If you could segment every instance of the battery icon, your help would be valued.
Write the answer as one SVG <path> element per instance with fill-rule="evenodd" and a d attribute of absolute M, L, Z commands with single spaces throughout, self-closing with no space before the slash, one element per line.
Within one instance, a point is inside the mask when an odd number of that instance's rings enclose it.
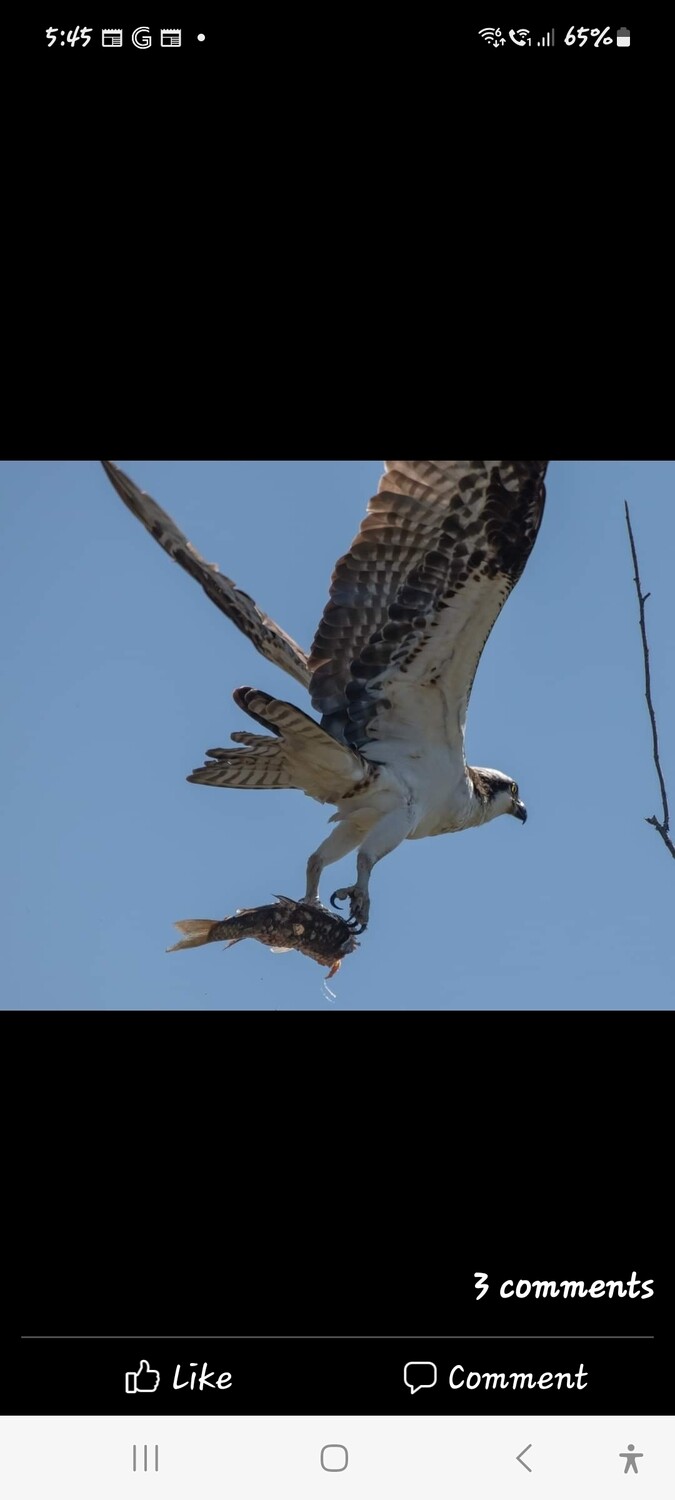
<path fill-rule="evenodd" d="M 625 28 L 617 30 L 616 42 L 617 40 L 617 46 L 622 47 L 626 47 L 630 46 L 630 31 Z"/>

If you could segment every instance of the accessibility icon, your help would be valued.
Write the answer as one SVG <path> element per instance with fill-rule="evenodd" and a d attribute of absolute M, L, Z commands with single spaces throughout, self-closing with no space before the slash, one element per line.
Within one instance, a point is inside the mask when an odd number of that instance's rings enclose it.
<path fill-rule="evenodd" d="M 626 1459 L 626 1464 L 624 1470 L 625 1475 L 631 1470 L 637 1474 L 638 1471 L 636 1459 L 644 1457 L 644 1453 L 636 1453 L 633 1444 L 628 1444 L 628 1451 L 620 1454 L 619 1456 Z"/>

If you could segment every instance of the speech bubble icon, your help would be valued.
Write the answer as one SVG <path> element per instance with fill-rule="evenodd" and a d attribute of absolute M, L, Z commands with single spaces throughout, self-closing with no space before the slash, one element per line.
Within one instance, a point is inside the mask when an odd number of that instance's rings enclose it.
<path fill-rule="evenodd" d="M 410 1390 L 412 1395 L 422 1389 L 429 1389 L 434 1387 L 437 1381 L 437 1368 L 434 1362 L 407 1362 L 404 1368 L 404 1383 Z"/>

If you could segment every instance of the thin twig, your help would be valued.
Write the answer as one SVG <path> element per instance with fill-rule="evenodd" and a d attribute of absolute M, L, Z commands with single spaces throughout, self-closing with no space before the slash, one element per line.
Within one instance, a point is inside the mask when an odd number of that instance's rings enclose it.
<path fill-rule="evenodd" d="M 663 819 L 659 820 L 655 814 L 644 820 L 654 827 L 660 835 L 675 860 L 675 847 L 669 835 L 669 808 L 665 781 L 660 762 L 657 725 L 651 694 L 651 683 L 648 645 L 645 620 L 644 605 L 650 596 L 649 592 L 643 595 L 641 585 L 637 556 L 628 503 L 625 501 L 625 514 L 635 572 L 634 576 L 640 611 L 640 628 L 642 640 L 645 672 L 645 693 L 651 725 L 653 745 L 653 757 L 661 792 L 663 811 Z"/>

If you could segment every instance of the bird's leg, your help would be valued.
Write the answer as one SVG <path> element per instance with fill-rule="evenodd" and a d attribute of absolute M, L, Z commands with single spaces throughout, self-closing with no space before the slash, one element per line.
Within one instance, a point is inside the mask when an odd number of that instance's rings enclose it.
<path fill-rule="evenodd" d="M 413 827 L 414 820 L 410 804 L 405 804 L 384 816 L 368 834 L 360 848 L 357 860 L 357 881 L 354 886 L 336 891 L 331 898 L 331 904 L 350 899 L 350 918 L 364 929 L 368 923 L 370 907 L 369 886 L 370 875 L 375 865 L 407 838 Z"/>
<path fill-rule="evenodd" d="M 304 900 L 313 904 L 321 904 L 319 898 L 319 884 L 322 872 L 326 866 L 339 860 L 356 848 L 362 836 L 362 831 L 357 831 L 346 821 L 339 825 L 310 857 L 307 866 L 307 885 Z"/>

